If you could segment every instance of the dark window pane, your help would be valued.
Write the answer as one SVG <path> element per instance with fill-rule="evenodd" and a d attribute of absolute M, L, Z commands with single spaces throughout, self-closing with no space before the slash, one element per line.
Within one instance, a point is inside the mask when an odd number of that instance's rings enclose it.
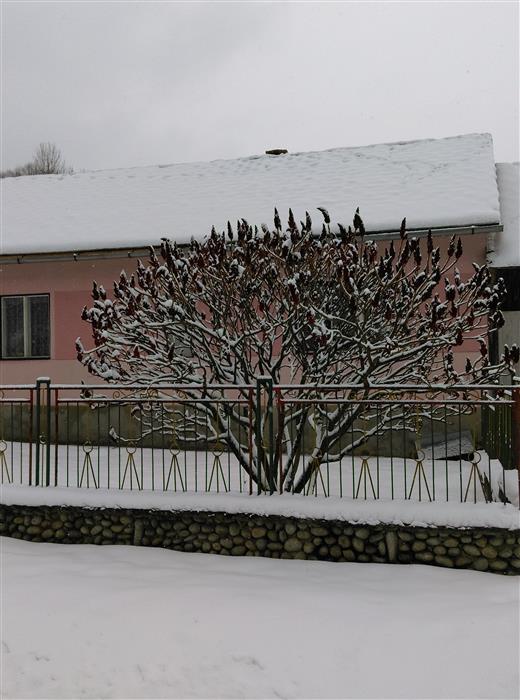
<path fill-rule="evenodd" d="M 7 358 L 24 357 L 24 318 L 23 297 L 4 297 L 2 301 L 2 355 Z"/>
<path fill-rule="evenodd" d="M 30 333 L 31 331 L 30 354 L 33 357 L 41 357 L 49 355 L 49 300 L 47 296 L 33 296 L 28 298 L 30 313 Z"/>
<path fill-rule="evenodd" d="M 520 311 L 520 267 L 511 267 L 509 268 L 498 268 L 494 270 L 495 275 L 495 279 L 502 277 L 504 280 L 507 292 L 505 299 L 501 302 L 500 307 L 501 311 Z"/>

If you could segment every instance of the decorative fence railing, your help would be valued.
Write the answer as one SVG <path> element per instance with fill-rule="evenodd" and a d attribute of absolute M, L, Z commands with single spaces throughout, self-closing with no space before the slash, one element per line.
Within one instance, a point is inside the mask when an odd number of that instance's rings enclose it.
<path fill-rule="evenodd" d="M 2 484 L 143 490 L 266 493 L 282 492 L 364 499 L 518 502 L 520 459 L 520 387 L 425 386 L 275 385 L 264 376 L 253 385 L 206 386 L 196 385 L 52 385 L 49 379 L 41 378 L 34 385 L 0 386 L 0 467 Z"/>

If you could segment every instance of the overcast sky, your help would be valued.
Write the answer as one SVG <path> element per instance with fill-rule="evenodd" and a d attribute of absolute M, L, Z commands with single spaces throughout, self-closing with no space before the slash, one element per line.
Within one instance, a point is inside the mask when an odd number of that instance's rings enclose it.
<path fill-rule="evenodd" d="M 243 156 L 279 146 L 298 151 L 489 131 L 494 137 L 496 160 L 519 160 L 519 2 L 318 2 L 314 3 L 192 2 L 11 2 L 2 0 L 2 169 L 26 162 L 40 141 L 55 141 L 76 170 L 106 168 Z"/>

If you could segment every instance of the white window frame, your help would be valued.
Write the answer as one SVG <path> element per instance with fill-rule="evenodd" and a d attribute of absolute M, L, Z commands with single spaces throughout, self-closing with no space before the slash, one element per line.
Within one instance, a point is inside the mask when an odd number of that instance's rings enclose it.
<path fill-rule="evenodd" d="M 1 341 L 0 356 L 1 360 L 22 360 L 45 359 L 50 359 L 50 325 L 51 321 L 50 316 L 50 297 L 49 293 L 33 293 L 29 294 L 10 294 L 0 296 Z M 5 342 L 6 334 L 5 324 L 4 299 L 23 299 L 23 330 L 24 352 L 23 356 L 9 356 L 5 354 Z M 30 299 L 37 297 L 45 297 L 48 302 L 49 344 L 49 353 L 45 355 L 31 355 L 32 336 L 31 332 Z"/>

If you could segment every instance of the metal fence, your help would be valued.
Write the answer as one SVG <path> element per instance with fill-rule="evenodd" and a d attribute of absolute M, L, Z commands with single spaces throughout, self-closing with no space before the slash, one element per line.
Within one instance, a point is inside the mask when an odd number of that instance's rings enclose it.
<path fill-rule="evenodd" d="M 383 499 L 518 502 L 520 456 L 520 387 L 423 386 L 275 385 L 264 376 L 254 385 L 157 385 L 150 387 L 123 385 L 54 385 L 47 379 L 39 379 L 34 385 L 0 386 L 0 466 L 2 482 L 25 485 L 140 490 L 263 493 L 293 493 L 361 499 Z"/>

